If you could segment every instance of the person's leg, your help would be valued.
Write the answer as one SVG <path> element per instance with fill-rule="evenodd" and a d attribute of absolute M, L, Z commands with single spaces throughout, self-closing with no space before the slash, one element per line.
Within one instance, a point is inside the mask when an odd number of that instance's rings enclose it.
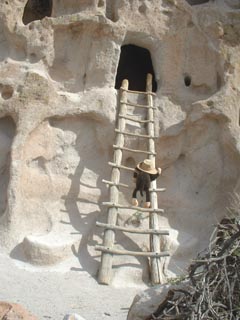
<path fill-rule="evenodd" d="M 138 206 L 137 193 L 138 189 L 136 188 L 135 188 L 132 194 L 132 205 L 134 206 Z"/>
<path fill-rule="evenodd" d="M 145 189 L 146 197 L 146 201 L 144 205 L 145 208 L 150 208 L 151 204 L 150 201 L 150 192 L 148 188 Z"/>

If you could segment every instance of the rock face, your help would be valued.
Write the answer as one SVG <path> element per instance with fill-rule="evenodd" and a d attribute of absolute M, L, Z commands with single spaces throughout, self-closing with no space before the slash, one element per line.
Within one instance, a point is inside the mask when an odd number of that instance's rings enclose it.
<path fill-rule="evenodd" d="M 108 162 L 112 160 L 115 124 L 119 101 L 119 83 L 125 78 L 130 79 L 130 88 L 140 90 L 147 72 L 152 71 L 154 82 L 157 130 L 156 135 L 157 165 L 164 169 L 158 185 L 168 190 L 159 195 L 159 207 L 165 209 L 165 214 L 159 216 L 160 227 L 170 229 L 170 236 L 162 240 L 162 246 L 170 250 L 172 256 L 164 262 L 165 277 L 180 273 L 194 255 L 205 247 L 214 224 L 225 215 L 231 193 L 239 186 L 239 100 L 240 66 L 239 61 L 240 27 L 239 21 L 240 13 L 239 1 L 229 0 L 210 1 L 160 0 L 118 0 L 59 1 L 13 0 L 0 2 L 0 76 L 0 237 L 2 250 L 13 257 L 38 265 L 54 264 L 72 257 L 74 246 L 81 268 L 96 276 L 99 263 L 99 256 L 94 249 L 95 244 L 102 242 L 102 231 L 95 227 L 96 220 L 106 221 L 106 209 L 101 206 L 101 201 L 108 201 L 107 189 L 101 181 L 110 177 Z M 113 262 L 116 266 L 113 281 L 114 285 L 131 285 L 148 281 L 148 262 L 142 258 L 119 257 Z M 118 245 L 133 251 L 149 247 L 148 238 L 120 234 L 115 238 Z M 118 221 L 120 225 L 148 226 L 147 218 L 120 212 Z M 125 152 L 122 164 L 134 166 L 143 158 Z M 130 137 L 127 141 L 128 146 L 137 149 L 142 142 Z M 128 203 L 131 197 L 130 192 L 122 191 L 120 201 Z M 131 184 L 131 177 L 123 173 L 123 181 Z M 131 130 L 138 131 L 138 127 L 131 126 Z"/>

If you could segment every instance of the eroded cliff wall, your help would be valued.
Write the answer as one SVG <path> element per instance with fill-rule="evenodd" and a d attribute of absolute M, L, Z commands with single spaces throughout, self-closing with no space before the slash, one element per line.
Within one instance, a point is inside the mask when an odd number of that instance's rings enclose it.
<path fill-rule="evenodd" d="M 106 221 L 106 210 L 100 203 L 108 200 L 108 191 L 101 181 L 111 176 L 108 161 L 112 161 L 115 123 L 118 107 L 119 87 L 115 82 L 119 74 L 130 76 L 133 88 L 144 74 L 140 64 L 136 71 L 133 66 L 134 58 L 131 46 L 148 50 L 154 74 L 156 95 L 154 103 L 157 108 L 156 120 L 157 124 L 157 165 L 163 168 L 162 176 L 159 180 L 159 186 L 167 188 L 166 192 L 159 195 L 159 207 L 165 209 L 165 213 L 159 217 L 160 226 L 170 230 L 170 236 L 161 243 L 171 251 L 171 257 L 166 260 L 164 271 L 167 277 L 181 272 L 195 254 L 205 247 L 214 225 L 225 215 L 230 193 L 237 191 L 239 175 L 239 96 L 240 72 L 239 55 L 240 33 L 240 7 L 238 1 L 230 0 L 209 1 L 161 0 L 119 0 L 59 1 L 14 0 L 0 2 L 0 73 L 1 77 L 0 88 L 0 240 L 3 251 L 13 257 L 33 264 L 44 265 L 57 263 L 73 256 L 73 245 L 79 260 L 79 264 L 92 275 L 96 275 L 99 263 L 99 253 L 95 252 L 94 245 L 102 240 L 102 231 L 95 227 L 96 220 Z M 130 284 L 148 280 L 148 262 L 141 258 L 120 257 L 115 260 L 113 283 L 122 285 L 127 278 Z M 121 234 L 116 237 L 118 246 L 134 250 L 148 248 L 148 238 Z M 120 225 L 146 226 L 147 222 L 146 216 L 137 216 L 132 213 L 120 212 L 118 221 Z M 125 153 L 122 163 L 134 167 L 143 157 Z M 126 58 L 123 70 L 119 63 L 123 46 L 131 59 Z M 130 137 L 127 142 L 129 146 L 137 149 L 143 142 Z M 129 203 L 131 196 L 130 191 L 122 191 L 120 201 Z M 124 172 L 121 178 L 130 185 L 132 177 Z M 139 128 L 129 123 L 132 131 L 139 132 Z"/>

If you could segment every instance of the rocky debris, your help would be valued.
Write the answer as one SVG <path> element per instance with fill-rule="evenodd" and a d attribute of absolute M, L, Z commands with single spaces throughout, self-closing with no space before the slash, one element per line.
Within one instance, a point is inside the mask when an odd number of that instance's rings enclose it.
<path fill-rule="evenodd" d="M 3 320 L 37 320 L 37 318 L 29 313 L 29 312 L 20 305 L 18 304 L 6 302 L 0 302 L 0 319 Z"/>

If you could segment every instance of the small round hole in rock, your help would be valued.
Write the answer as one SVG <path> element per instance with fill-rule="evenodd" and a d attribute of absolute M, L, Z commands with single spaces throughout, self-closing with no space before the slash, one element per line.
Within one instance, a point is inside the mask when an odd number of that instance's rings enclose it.
<path fill-rule="evenodd" d="M 213 107 L 214 106 L 214 102 L 212 100 L 208 100 L 210 101 L 207 101 L 207 105 L 210 107 Z"/>
<path fill-rule="evenodd" d="M 184 78 L 184 82 L 186 87 L 189 87 L 191 84 L 191 77 L 188 75 L 187 74 Z"/>
<path fill-rule="evenodd" d="M 98 7 L 104 7 L 105 3 L 103 0 L 99 0 L 98 5 Z"/>
<path fill-rule="evenodd" d="M 147 10 L 146 4 L 145 6 L 144 4 L 139 7 L 139 12 L 143 14 L 147 13 L 146 12 L 146 8 Z"/>
<path fill-rule="evenodd" d="M 6 100 L 10 99 L 13 95 L 14 90 L 13 89 L 12 87 L 8 85 L 4 85 L 2 88 L 1 93 L 3 99 Z"/>
<path fill-rule="evenodd" d="M 187 27 L 191 28 L 194 27 L 194 23 L 191 21 L 190 20 L 187 24 Z"/>
<path fill-rule="evenodd" d="M 126 158 L 125 162 L 125 166 L 126 166 L 134 168 L 136 166 L 136 162 L 134 158 L 130 157 Z"/>
<path fill-rule="evenodd" d="M 35 53 L 31 53 L 29 56 L 29 59 L 31 63 L 34 63 L 38 61 L 38 58 L 36 54 Z"/>

